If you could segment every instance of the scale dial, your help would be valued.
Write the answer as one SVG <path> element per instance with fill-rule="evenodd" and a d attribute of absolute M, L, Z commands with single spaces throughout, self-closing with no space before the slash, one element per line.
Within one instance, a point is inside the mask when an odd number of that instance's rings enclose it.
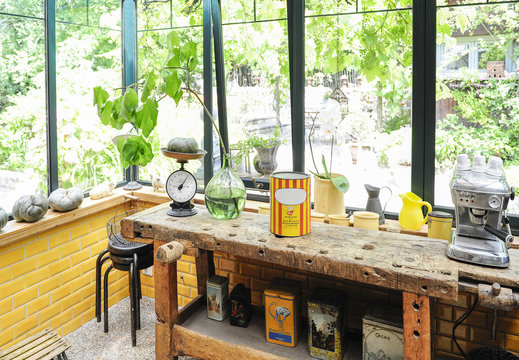
<path fill-rule="evenodd" d="M 197 189 L 197 183 L 195 178 L 190 172 L 181 169 L 174 172 L 168 177 L 166 184 L 166 190 L 168 195 L 174 202 L 181 203 L 187 203 L 193 198 L 196 193 Z"/>

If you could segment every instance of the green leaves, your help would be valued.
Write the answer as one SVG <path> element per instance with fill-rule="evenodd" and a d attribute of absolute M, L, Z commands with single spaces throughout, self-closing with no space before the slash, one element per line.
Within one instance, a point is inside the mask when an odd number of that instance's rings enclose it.
<path fill-rule="evenodd" d="M 322 155 L 322 162 L 323 166 L 326 176 L 327 179 L 330 179 L 331 178 L 327 168 L 326 161 L 324 155 Z"/>
<path fill-rule="evenodd" d="M 141 136 L 132 136 L 119 138 L 117 142 L 117 147 L 119 152 L 121 156 L 121 163 L 124 168 L 129 167 L 133 165 L 144 166 L 151 162 L 153 158 L 153 154 L 151 145 Z"/>
<path fill-rule="evenodd" d="M 349 182 L 345 176 L 341 175 L 342 176 L 335 177 L 331 179 L 332 182 L 337 189 L 338 190 L 343 193 L 346 193 L 349 189 Z"/>
<path fill-rule="evenodd" d="M 141 102 L 145 102 L 152 92 L 155 87 L 157 79 L 157 76 L 152 70 L 148 75 L 144 84 L 141 96 Z"/>
<path fill-rule="evenodd" d="M 154 100 L 148 99 L 145 103 L 138 108 L 136 112 L 136 118 L 134 124 L 136 127 L 142 129 L 142 133 L 144 137 L 148 137 L 153 130 L 157 124 L 158 110 L 158 103 Z"/>
<path fill-rule="evenodd" d="M 108 92 L 107 92 L 99 86 L 98 86 L 94 88 L 94 105 L 97 105 L 98 109 L 102 108 L 106 101 L 108 100 L 109 96 Z"/>
<path fill-rule="evenodd" d="M 165 83 L 166 83 L 164 91 L 167 95 L 174 99 L 175 103 L 178 105 L 179 101 L 182 96 L 183 92 L 180 87 L 181 87 L 182 83 L 180 79 L 178 77 L 177 72 L 178 71 L 174 70 L 165 78 Z"/>

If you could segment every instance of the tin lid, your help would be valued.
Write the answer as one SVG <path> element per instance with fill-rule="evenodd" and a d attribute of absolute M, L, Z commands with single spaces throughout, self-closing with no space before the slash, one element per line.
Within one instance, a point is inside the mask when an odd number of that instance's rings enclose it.
<path fill-rule="evenodd" d="M 265 295 L 279 297 L 285 299 L 291 300 L 295 299 L 301 291 L 302 286 L 300 282 L 296 281 L 279 278 L 275 278 L 269 286 L 264 292 Z"/>
<path fill-rule="evenodd" d="M 403 313 L 401 308 L 387 305 L 379 303 L 370 303 L 362 320 L 369 320 L 399 328 L 403 328 Z"/>
<path fill-rule="evenodd" d="M 343 292 L 335 290 L 324 288 L 316 288 L 312 295 L 307 302 L 322 305 L 326 305 L 331 306 L 338 309 L 342 308 L 343 304 L 347 301 L 347 294 Z"/>
<path fill-rule="evenodd" d="M 207 285 L 219 286 L 220 287 L 228 283 L 228 278 L 226 277 L 221 276 L 217 275 L 213 275 L 212 277 L 207 280 Z"/>
<path fill-rule="evenodd" d="M 432 211 L 429 213 L 429 217 L 434 217 L 438 218 L 451 219 L 453 218 L 452 214 L 446 212 L 438 211 Z"/>
<path fill-rule="evenodd" d="M 308 179 L 310 176 L 308 174 L 301 172 L 278 172 L 271 174 L 272 179 L 273 178 L 289 180 L 297 180 Z"/>

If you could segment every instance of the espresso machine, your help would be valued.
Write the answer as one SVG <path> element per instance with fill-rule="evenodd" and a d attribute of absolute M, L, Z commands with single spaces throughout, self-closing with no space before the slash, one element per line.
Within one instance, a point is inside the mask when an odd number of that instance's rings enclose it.
<path fill-rule="evenodd" d="M 447 252 L 448 257 L 465 262 L 494 267 L 505 268 L 509 266 L 509 257 L 507 249 L 511 247 L 513 239 L 505 212 L 509 201 L 514 199 L 515 192 L 514 188 L 509 186 L 504 176 L 502 158 L 491 156 L 487 165 L 484 156 L 475 155 L 471 166 L 467 154 L 462 154 L 457 157 L 456 169 L 450 184 L 452 200 L 455 206 L 455 212 L 456 228 L 452 235 Z M 508 231 L 501 230 L 502 221 Z"/>

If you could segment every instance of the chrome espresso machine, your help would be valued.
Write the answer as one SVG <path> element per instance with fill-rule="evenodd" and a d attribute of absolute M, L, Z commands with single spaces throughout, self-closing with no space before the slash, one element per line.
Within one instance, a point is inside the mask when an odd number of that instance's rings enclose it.
<path fill-rule="evenodd" d="M 447 252 L 448 257 L 462 261 L 481 265 L 504 268 L 509 267 L 509 257 L 507 249 L 511 246 L 513 239 L 505 212 L 509 201 L 514 199 L 515 190 L 508 185 L 504 175 L 502 158 L 491 156 L 487 165 L 484 156 L 475 155 L 471 166 L 467 154 L 462 154 L 457 157 L 456 169 L 450 184 L 452 200 L 455 206 L 455 212 L 456 228 L 453 232 Z M 502 220 L 508 232 L 501 230 Z"/>

